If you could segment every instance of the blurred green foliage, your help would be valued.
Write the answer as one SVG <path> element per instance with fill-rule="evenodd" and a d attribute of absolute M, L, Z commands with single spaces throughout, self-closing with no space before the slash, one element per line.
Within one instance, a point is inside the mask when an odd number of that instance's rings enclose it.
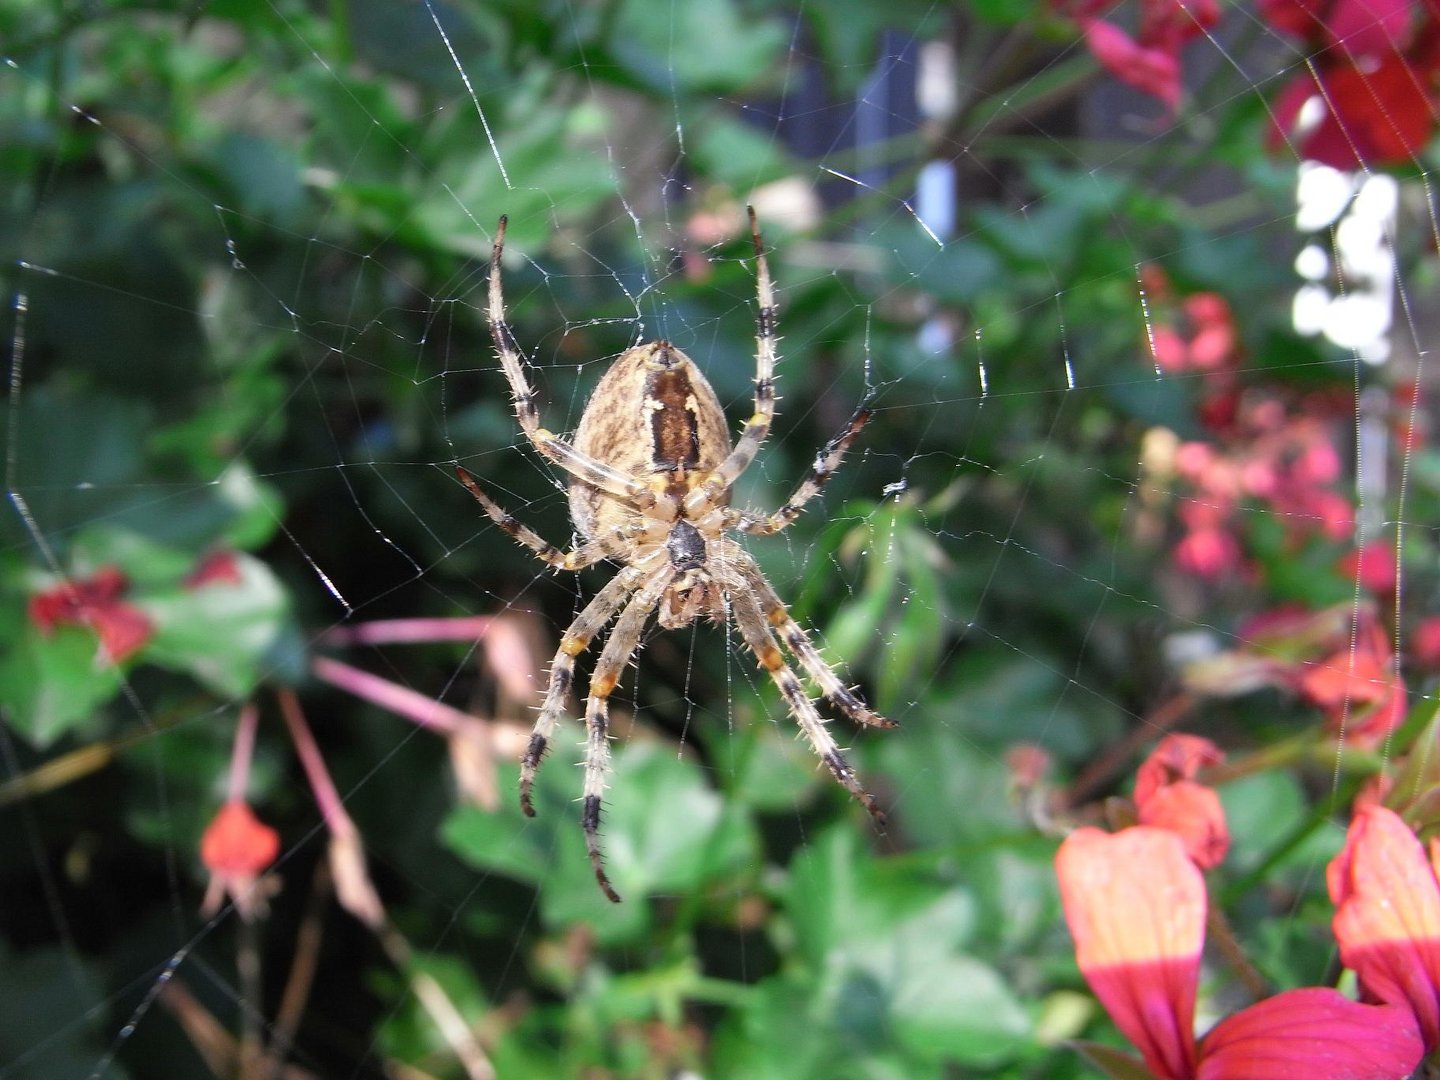
<path fill-rule="evenodd" d="M 415 950 L 398 969 L 364 929 L 332 911 L 290 1059 L 316 1076 L 463 1075 L 413 987 L 432 978 L 476 1030 L 500 1077 L 1078 1077 L 1084 1066 L 1061 1045 L 1089 1024 L 1049 872 L 1052 850 L 1013 801 L 1005 750 L 1021 739 L 1043 744 L 1068 775 L 1130 730 L 1170 685 L 1161 644 L 1173 621 L 1228 629 L 1247 596 L 1199 607 L 1165 583 L 1163 545 L 1135 538 L 1137 442 L 1152 424 L 1192 434 L 1198 385 L 1148 369 L 1136 266 L 1158 260 L 1180 287 L 1229 293 L 1245 341 L 1283 344 L 1282 374 L 1348 385 L 1349 371 L 1288 330 L 1287 168 L 1265 161 L 1253 87 L 1214 86 L 1197 127 L 1120 151 L 982 123 L 987 101 L 1074 52 L 1037 5 L 662 3 L 125 2 L 0 1 L 0 235 L 12 390 L 1 416 L 10 513 L 0 516 L 0 699 L 5 735 L 0 1070 L 7 1076 L 195 1077 L 205 1066 L 157 988 L 171 974 L 230 1030 L 273 1021 L 323 845 L 316 812 L 269 703 L 270 688 L 298 683 L 393 920 Z M 736 210 L 754 187 L 827 176 L 792 152 L 747 103 L 780 101 L 797 57 L 834 96 L 855 92 L 889 29 L 1020 59 L 986 75 L 966 119 L 989 137 L 924 146 L 972 186 L 956 236 L 938 248 L 897 205 L 923 160 L 917 133 L 895 138 L 890 188 L 857 189 L 803 236 L 766 222 L 784 329 L 781 424 L 737 501 L 776 507 L 867 391 L 877 413 L 819 508 L 754 552 L 782 594 L 900 730 L 840 735 L 895 823 L 882 837 L 816 768 L 772 692 L 710 626 L 652 640 L 631 691 L 636 734 L 617 749 L 603 837 L 620 907 L 596 891 L 576 818 L 580 778 L 564 749 L 540 773 L 535 821 L 513 806 L 514 768 L 501 769 L 499 811 L 456 805 L 439 742 L 304 676 L 328 629 L 372 619 L 536 611 L 552 640 L 603 573 L 556 585 L 478 512 L 449 469 L 457 458 L 556 543 L 570 528 L 552 477 L 520 442 L 481 313 L 494 220 L 509 214 L 508 302 L 552 427 L 569 429 L 608 356 L 663 332 L 693 354 L 737 417 L 747 407 L 753 356 L 747 238 L 686 239 L 688 220 Z M 202 921 L 198 835 L 222 797 L 236 709 L 252 696 L 266 707 L 250 800 L 283 833 L 283 889 L 256 945 L 234 916 Z M 25 612 L 36 593 L 119 567 L 157 632 L 124 668 L 102 663 L 84 625 L 43 632 Z M 484 712 L 496 692 L 462 645 L 354 650 L 351 658 L 425 694 Z M 1231 819 L 1255 825 L 1236 858 L 1252 869 L 1312 810 L 1300 786 L 1279 778 L 1227 789 Z M 1237 159 L 1247 201 L 1238 213 L 1201 218 L 1172 171 L 1221 149 Z M 1276 974 L 1324 970 L 1314 880 L 1294 873 L 1295 915 L 1268 945 Z M 185 576 L 214 550 L 240 551 L 238 585 L 192 591 Z M 1349 587 L 1316 553 L 1292 588 L 1313 601 Z M 1215 723 L 1262 737 L 1276 710 L 1236 700 Z M 236 945 L 260 950 L 263 981 L 237 982 Z M 927 320 L 949 328 L 948 349 L 920 344 Z M 1240 927 L 1266 910 L 1252 893 Z"/>

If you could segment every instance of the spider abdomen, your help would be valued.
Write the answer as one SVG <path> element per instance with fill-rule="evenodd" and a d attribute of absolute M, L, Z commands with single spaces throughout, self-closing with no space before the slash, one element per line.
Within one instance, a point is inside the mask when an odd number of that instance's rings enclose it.
<path fill-rule="evenodd" d="M 661 477 L 655 491 L 679 502 L 690 487 L 706 476 L 730 454 L 732 446 L 722 406 L 707 379 L 683 352 L 663 340 L 628 349 L 602 377 L 584 411 L 572 444 L 579 453 L 604 462 L 623 474 L 644 478 Z M 635 522 L 636 512 L 590 485 L 577 480 L 570 484 L 571 515 L 578 532 L 589 539 Z"/>

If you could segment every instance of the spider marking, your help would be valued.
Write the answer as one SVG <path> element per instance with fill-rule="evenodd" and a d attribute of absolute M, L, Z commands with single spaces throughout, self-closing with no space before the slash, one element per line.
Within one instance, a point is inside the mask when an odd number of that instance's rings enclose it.
<path fill-rule="evenodd" d="M 611 901 L 621 900 L 606 875 L 598 832 L 609 762 L 608 698 L 636 650 L 652 612 L 662 628 L 675 629 L 703 616 L 719 622 L 732 615 L 742 639 L 776 684 L 790 713 L 829 773 L 883 826 L 885 816 L 852 769 L 783 653 L 783 646 L 837 711 L 863 726 L 889 728 L 895 723 L 870 710 L 825 660 L 748 554 L 729 534 L 772 535 L 786 528 L 832 476 L 871 414 L 863 405 L 819 454 L 788 502 L 766 517 L 731 508 L 731 487 L 753 461 L 769 433 L 775 412 L 776 312 L 774 292 L 754 210 L 748 212 L 757 270 L 756 361 L 753 413 L 732 447 L 722 406 L 707 379 L 685 354 L 663 339 L 629 348 L 606 372 L 587 403 L 572 443 L 543 428 L 523 357 L 505 316 L 500 267 L 507 219 L 499 219 L 490 265 L 487 316 L 498 357 L 510 387 L 515 414 L 526 437 L 538 452 L 570 475 L 569 512 L 583 543 L 568 552 L 554 547 L 497 505 L 458 464 L 458 476 L 494 523 L 552 568 L 575 571 L 609 558 L 623 567 L 580 612 L 563 634 L 551 666 L 548 686 L 521 766 L 520 795 L 523 811 L 533 817 L 532 787 L 537 769 L 552 740 L 573 682 L 575 659 L 614 621 L 591 677 L 584 714 L 587 735 L 581 820 L 590 861 L 600 887 Z"/>

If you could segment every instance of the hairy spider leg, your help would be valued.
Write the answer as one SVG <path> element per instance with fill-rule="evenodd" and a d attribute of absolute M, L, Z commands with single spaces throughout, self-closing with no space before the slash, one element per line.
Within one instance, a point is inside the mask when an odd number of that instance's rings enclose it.
<path fill-rule="evenodd" d="M 597 594 L 575 618 L 565 632 L 552 662 L 546 694 L 522 761 L 520 780 L 520 799 L 523 812 L 531 818 L 535 815 L 531 792 L 536 771 L 553 738 L 554 730 L 565 709 L 567 694 L 572 684 L 576 657 L 585 651 L 593 639 L 614 617 L 631 593 L 654 568 L 638 565 L 623 569 Z"/>
<path fill-rule="evenodd" d="M 613 903 L 622 901 L 605 873 L 598 834 L 603 796 L 610 765 L 608 726 L 608 699 L 637 648 L 646 622 L 675 576 L 675 570 L 667 564 L 655 570 L 631 598 L 616 622 L 592 673 L 585 717 L 587 736 L 584 790 L 581 820 L 589 859 L 600 888 Z"/>
<path fill-rule="evenodd" d="M 898 723 L 872 711 L 851 688 L 842 683 L 834 669 L 821 655 L 806 631 L 791 617 L 786 606 L 751 559 L 739 559 L 734 564 L 747 586 L 762 607 L 766 620 L 823 694 L 838 710 L 855 723 L 868 727 L 895 728 Z"/>
<path fill-rule="evenodd" d="M 691 494 L 686 502 L 686 510 L 694 510 L 712 502 L 748 468 L 768 436 L 775 412 L 775 380 L 777 311 L 772 281 L 754 208 L 747 207 L 757 268 L 756 369 L 754 384 L 754 409 L 732 451 Z"/>
<path fill-rule="evenodd" d="M 759 605 L 746 590 L 740 589 L 730 593 L 731 608 L 742 636 L 762 667 L 770 673 L 790 711 L 818 757 L 822 760 L 836 780 L 870 813 L 880 827 L 884 827 L 886 818 L 873 796 L 861 785 L 855 772 L 843 755 L 820 714 L 787 664 Z"/>
<path fill-rule="evenodd" d="M 554 569 L 576 571 L 592 565 L 607 556 L 601 541 L 590 541 L 569 551 L 563 551 L 546 541 L 494 502 L 480 487 L 472 475 L 458 464 L 455 471 L 461 481 L 498 527 L 532 552 L 538 558 Z"/>
<path fill-rule="evenodd" d="M 514 411 L 525 435 L 538 452 L 568 473 L 613 496 L 625 499 L 642 511 L 656 504 L 656 496 L 637 479 L 620 472 L 582 453 L 541 425 L 534 392 L 525 373 L 522 354 L 512 329 L 506 320 L 501 277 L 501 263 L 508 217 L 502 216 L 497 226 L 490 265 L 487 316 L 495 348 L 512 392 Z"/>
<path fill-rule="evenodd" d="M 742 511 L 731 526 L 752 535 L 770 535 L 780 532 L 795 520 L 809 501 L 820 493 L 826 483 L 842 464 L 845 454 L 870 418 L 872 410 L 862 405 L 852 416 L 844 429 L 834 437 L 816 457 L 807 474 L 788 501 L 774 513 L 763 519 Z"/>

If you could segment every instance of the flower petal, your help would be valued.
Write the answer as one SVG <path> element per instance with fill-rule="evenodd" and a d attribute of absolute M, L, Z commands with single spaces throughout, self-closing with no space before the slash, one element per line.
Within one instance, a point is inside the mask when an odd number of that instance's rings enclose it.
<path fill-rule="evenodd" d="M 1417 1067 L 1424 1049 L 1414 1017 L 1405 1008 L 1359 1004 L 1328 988 L 1309 988 L 1289 991 L 1264 1000 L 1221 1021 L 1203 1040 L 1197 1080 L 1292 1080 L 1297 1077 L 1312 1077 L 1327 1080 L 1395 1080 L 1408 1075 Z"/>
<path fill-rule="evenodd" d="M 1146 801 L 1137 804 L 1140 824 L 1169 830 L 1181 838 L 1189 857 L 1203 870 L 1220 865 L 1228 851 L 1230 838 L 1222 804 L 1215 790 L 1193 781 L 1181 780 L 1158 789 Z"/>
<path fill-rule="evenodd" d="M 1077 961 L 1088 982 L 1122 1032 L 1140 1049 L 1149 1067 L 1159 1077 L 1180 1079 L 1193 1076 L 1195 1049 L 1192 1027 L 1200 951 L 1203 944 L 1206 899 L 1203 880 L 1177 836 L 1168 830 L 1138 826 L 1112 835 L 1090 827 L 1076 830 L 1062 844 L 1055 859 L 1066 920 L 1076 943 Z"/>
<path fill-rule="evenodd" d="M 279 835 L 275 830 L 258 819 L 247 803 L 236 799 L 225 803 L 205 830 L 201 842 L 201 858 L 205 866 L 214 873 L 256 875 L 270 865 L 279 854 Z"/>
<path fill-rule="evenodd" d="M 1440 904 L 1440 884 L 1420 842 L 1397 814 L 1382 806 L 1371 804 L 1357 808 L 1343 850 L 1327 867 L 1327 884 L 1337 910 L 1333 925 L 1343 963 L 1354 970 L 1366 995 L 1381 1002 L 1408 1006 L 1416 1016 L 1428 1048 L 1440 1046 Z"/>
<path fill-rule="evenodd" d="M 1100 63 L 1119 79 L 1159 99 L 1173 112 L 1179 104 L 1181 89 L 1181 75 L 1178 55 L 1164 48 L 1143 46 L 1121 28 L 1107 21 L 1095 19 L 1084 24 L 1085 39 L 1092 53 Z"/>

